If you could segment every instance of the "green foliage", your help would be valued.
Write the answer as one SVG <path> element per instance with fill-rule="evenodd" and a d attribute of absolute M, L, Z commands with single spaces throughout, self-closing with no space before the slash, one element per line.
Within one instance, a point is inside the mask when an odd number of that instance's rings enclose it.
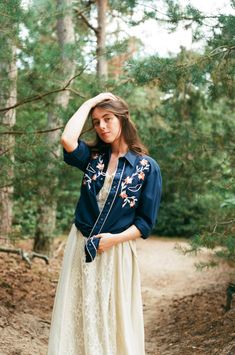
<path fill-rule="evenodd" d="M 153 56 L 141 62 L 133 61 L 129 63 L 129 75 L 135 77 L 136 83 L 144 88 L 148 85 L 157 85 L 162 92 L 162 100 L 154 112 L 156 118 L 155 123 L 149 131 L 149 135 L 153 154 L 158 160 L 162 168 L 164 185 L 163 198 L 156 231 L 162 234 L 174 235 L 179 234 L 189 236 L 195 235 L 191 243 L 190 251 L 198 251 L 202 246 L 214 250 L 214 256 L 209 265 L 214 265 L 221 258 L 234 263 L 235 259 L 234 198 L 235 194 L 234 185 L 235 152 L 234 81 L 234 31 L 235 17 L 228 15 L 222 15 L 217 18 L 216 31 L 209 40 L 204 54 L 188 53 L 183 49 L 177 57 L 169 58 L 161 58 Z M 170 19 L 173 25 L 191 16 L 192 23 L 204 21 L 205 17 L 193 8 L 189 7 L 183 12 L 170 1 Z M 207 262 L 199 267 L 208 266 Z"/>
<path fill-rule="evenodd" d="M 109 0 L 109 6 L 116 11 L 117 11 L 123 14 L 127 14 L 134 10 L 135 6 L 139 3 L 135 0 L 126 0 L 122 1 L 114 0 Z"/>

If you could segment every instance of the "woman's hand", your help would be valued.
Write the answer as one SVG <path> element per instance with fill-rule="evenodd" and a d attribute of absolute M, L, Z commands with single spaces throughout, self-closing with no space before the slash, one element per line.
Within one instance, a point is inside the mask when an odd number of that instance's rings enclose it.
<path fill-rule="evenodd" d="M 117 100 L 116 96 L 111 93 L 107 92 L 103 93 L 101 93 L 94 97 L 86 101 L 85 104 L 87 103 L 92 106 L 91 107 L 91 108 L 95 106 L 99 103 L 105 100 L 111 99 L 112 100 Z"/>
<path fill-rule="evenodd" d="M 96 235 L 97 239 L 99 237 L 101 238 L 99 244 L 98 253 L 100 253 L 104 252 L 108 250 L 112 247 L 120 243 L 121 243 L 136 239 L 141 237 L 142 233 L 140 231 L 135 225 L 132 225 L 122 232 L 117 234 L 107 233 L 103 233 Z"/>
<path fill-rule="evenodd" d="M 108 250 L 112 247 L 118 243 L 117 236 L 116 238 L 115 234 L 109 233 L 102 233 L 97 235 L 96 234 L 96 238 L 101 238 L 99 244 L 98 253 L 100 253 L 104 252 Z"/>

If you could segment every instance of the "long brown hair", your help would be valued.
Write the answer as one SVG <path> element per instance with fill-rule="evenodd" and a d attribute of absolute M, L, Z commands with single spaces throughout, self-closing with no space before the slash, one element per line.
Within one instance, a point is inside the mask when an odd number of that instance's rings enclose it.
<path fill-rule="evenodd" d="M 116 95 L 117 100 L 113 100 L 109 99 L 103 101 L 97 104 L 90 112 L 90 117 L 95 108 L 102 108 L 111 112 L 120 120 L 122 132 L 121 133 L 129 149 L 130 150 L 140 155 L 148 154 L 148 150 L 141 141 L 139 136 L 135 125 L 133 121 L 131 120 L 127 103 L 122 99 Z M 109 145 L 104 143 L 96 133 L 96 138 L 94 142 L 88 143 L 94 150 L 98 150 L 103 149 Z"/>

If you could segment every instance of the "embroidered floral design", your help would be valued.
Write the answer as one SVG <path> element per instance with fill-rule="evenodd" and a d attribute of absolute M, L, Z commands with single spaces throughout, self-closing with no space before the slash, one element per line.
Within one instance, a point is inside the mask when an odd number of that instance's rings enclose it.
<path fill-rule="evenodd" d="M 95 168 L 89 163 L 87 167 L 86 172 L 84 175 L 82 184 L 85 185 L 87 185 L 90 190 L 92 182 L 96 181 L 100 176 L 105 176 L 105 174 L 103 171 L 104 168 L 103 155 L 99 155 L 96 153 L 92 155 L 92 159 L 95 160 L 97 160 L 97 165 L 96 163 Z M 92 174 L 87 174 L 90 173 Z"/>
<path fill-rule="evenodd" d="M 120 194 L 120 198 L 121 197 L 124 199 L 128 197 L 126 193 L 126 191 L 122 191 Z"/>
<path fill-rule="evenodd" d="M 149 165 L 148 160 L 144 159 L 143 158 L 140 162 L 141 165 L 144 166 Z"/>
<path fill-rule="evenodd" d="M 135 195 L 130 196 L 128 195 L 128 191 L 135 192 L 139 191 L 142 186 L 143 182 L 145 178 L 145 172 L 143 171 L 149 171 L 150 165 L 147 159 L 142 159 L 136 167 L 136 170 L 131 176 L 127 176 L 125 179 L 121 184 L 121 191 L 119 195 L 123 200 L 122 208 L 123 207 L 128 203 L 130 207 L 134 207 L 136 203 L 138 200 Z M 137 176 L 140 183 L 138 183 L 134 186 L 128 186 L 133 183 L 133 179 L 136 175 Z"/>
<path fill-rule="evenodd" d="M 100 156 L 99 155 L 98 153 L 92 153 L 92 159 L 96 159 Z"/>
<path fill-rule="evenodd" d="M 102 171 L 104 168 L 104 164 L 101 162 L 99 162 L 96 167 L 100 170 Z"/>
<path fill-rule="evenodd" d="M 125 182 L 127 184 L 133 183 L 132 182 L 132 177 L 128 177 L 130 176 L 126 177 Z"/>
<path fill-rule="evenodd" d="M 138 177 L 140 180 L 144 180 L 145 176 L 144 172 L 140 172 L 138 175 Z"/>
<path fill-rule="evenodd" d="M 136 200 L 137 202 L 137 199 L 135 197 L 130 203 L 130 207 L 134 207 L 135 203 Z"/>

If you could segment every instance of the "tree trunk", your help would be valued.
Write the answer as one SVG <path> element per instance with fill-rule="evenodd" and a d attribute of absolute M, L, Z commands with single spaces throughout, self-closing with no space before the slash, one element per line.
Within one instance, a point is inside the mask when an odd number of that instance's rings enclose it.
<path fill-rule="evenodd" d="M 4 166 L 4 172 L 1 178 L 0 197 L 0 236 L 8 236 L 12 229 L 12 221 L 13 215 L 12 211 L 13 207 L 13 195 L 14 189 L 13 185 L 14 171 L 14 150 L 15 140 L 14 135 L 1 135 L 0 152 L 0 156 L 9 159 Z M 11 59 L 9 59 L 10 65 L 2 65 L 2 70 L 4 66 L 8 75 L 8 97 L 5 101 L 6 107 L 14 105 L 16 103 L 17 95 L 17 77 L 16 54 L 16 46 L 9 44 L 11 55 Z M 8 132 L 15 124 L 16 120 L 16 113 L 15 108 L 6 112 L 3 117 L 2 123 Z"/>
<path fill-rule="evenodd" d="M 40 191 L 40 196 L 43 197 L 43 201 L 39 204 L 36 230 L 34 244 L 34 251 L 48 253 L 50 253 L 52 238 L 56 223 L 56 216 L 57 202 L 55 194 L 53 192 L 58 184 L 58 177 L 54 177 L 53 172 L 54 163 L 53 162 L 46 168 L 52 171 L 51 175 L 52 177 L 49 185 L 47 184 L 42 187 Z M 57 36 L 61 51 L 61 75 L 65 84 L 73 75 L 74 77 L 76 65 L 68 50 L 74 46 L 75 42 L 74 26 L 72 16 L 72 0 L 57 0 L 57 6 L 61 15 L 57 20 Z M 70 92 L 66 90 L 57 94 L 54 101 L 53 111 L 48 113 L 48 128 L 54 128 L 63 125 L 61 114 L 61 112 L 67 108 L 69 102 Z M 61 153 L 60 140 L 61 132 L 57 130 L 48 134 L 47 139 L 48 151 L 53 152 L 51 159 L 61 159 Z"/>
<path fill-rule="evenodd" d="M 96 34 L 97 40 L 97 46 L 96 50 L 97 58 L 97 76 L 99 80 L 103 80 L 102 79 L 106 80 L 108 76 L 108 68 L 107 61 L 105 53 L 106 37 L 106 14 L 108 5 L 108 1 L 106 0 L 97 0 L 98 23 L 98 26 Z"/>

